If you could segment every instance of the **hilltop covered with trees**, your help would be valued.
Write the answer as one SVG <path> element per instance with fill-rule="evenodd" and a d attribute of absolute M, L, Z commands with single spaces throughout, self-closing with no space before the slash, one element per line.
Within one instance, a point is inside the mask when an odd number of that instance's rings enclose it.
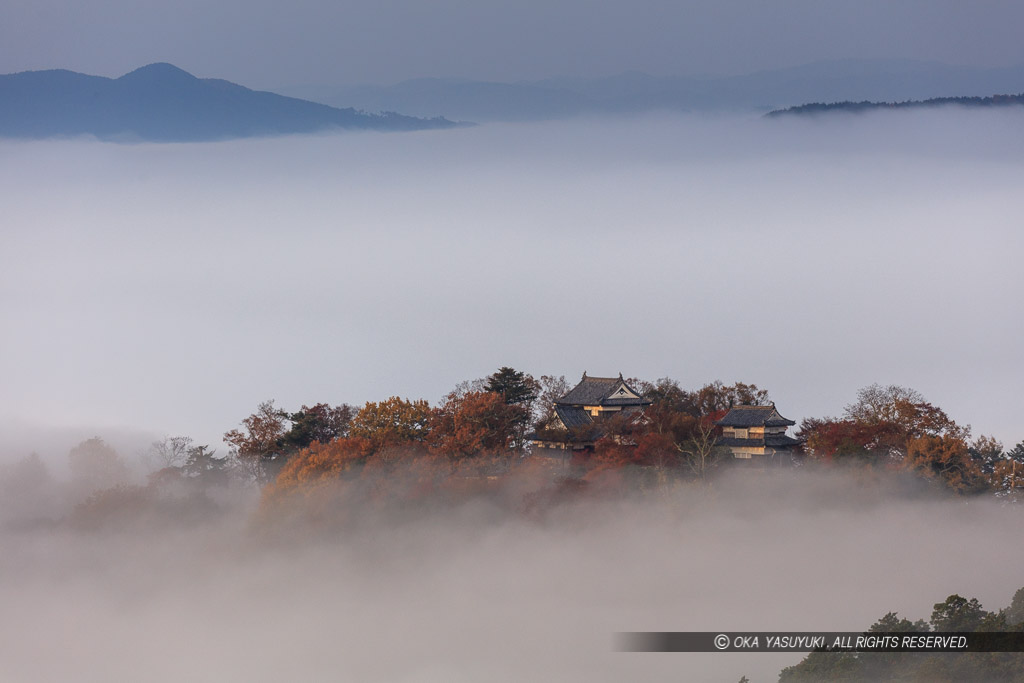
<path fill-rule="evenodd" d="M 788 115 L 809 115 L 839 112 L 856 113 L 879 110 L 901 110 L 955 106 L 975 108 L 988 108 L 1024 105 L 1024 94 L 1003 95 L 984 97 L 945 97 L 895 102 L 862 101 L 858 102 L 848 101 L 825 103 L 815 102 L 767 112 L 766 117 L 776 117 Z"/>
<path fill-rule="evenodd" d="M 1024 486 L 1024 441 L 1007 451 L 995 438 L 983 435 L 971 440 L 970 426 L 958 424 L 940 408 L 930 403 L 918 391 L 898 386 L 883 387 L 876 384 L 859 390 L 856 401 L 848 405 L 841 418 L 809 418 L 804 420 L 797 435 L 805 441 L 804 451 L 807 458 L 821 462 L 838 463 L 883 470 L 900 470 L 913 473 L 960 494 L 991 493 L 1005 500 L 1019 500 Z"/>
<path fill-rule="evenodd" d="M 506 366 L 486 377 L 458 384 L 439 404 L 396 396 L 358 406 L 317 403 L 289 411 L 268 400 L 224 434 L 226 454 L 178 435 L 154 443 L 146 455 L 152 471 L 145 485 L 134 482 L 124 459 L 99 437 L 82 442 L 68 453 L 71 476 L 63 497 L 76 505 L 74 517 L 90 526 L 121 515 L 130 519 L 140 509 L 191 511 L 214 508 L 218 490 L 256 485 L 262 490 L 262 519 L 279 519 L 281 509 L 298 510 L 326 523 L 361 505 L 392 510 L 415 504 L 445 504 L 482 496 L 516 511 L 538 511 L 572 498 L 652 491 L 659 487 L 711 482 L 716 470 L 741 463 L 720 445 L 718 420 L 734 405 L 771 405 L 769 392 L 753 384 L 716 382 L 686 390 L 674 379 L 626 381 L 652 403 L 642 411 L 603 419 L 567 436 L 588 446 L 553 452 L 530 445 L 555 426 L 554 403 L 571 389 L 564 376 L 533 376 Z M 861 390 L 840 417 L 805 418 L 795 434 L 802 446 L 781 466 L 856 469 L 874 477 L 909 476 L 949 495 L 994 497 L 1010 503 L 1024 499 L 1024 441 L 1009 450 L 990 436 L 971 438 L 970 427 L 959 423 L 916 391 L 905 387 L 872 385 Z M 0 483 L 13 499 L 46 489 L 53 480 L 40 458 L 33 456 L 0 471 Z"/>
<path fill-rule="evenodd" d="M 828 652 L 812 652 L 797 665 L 784 669 L 780 674 L 779 683 L 808 683 L 822 681 L 906 681 L 911 682 L 958 681 L 1024 681 L 1024 652 L 936 653 Z M 934 605 L 930 619 L 911 622 L 894 612 L 887 613 L 871 626 L 866 633 L 949 633 L 1024 632 L 1024 587 L 1015 593 L 1009 606 L 996 612 L 986 611 L 976 598 L 968 599 L 956 594 Z"/>

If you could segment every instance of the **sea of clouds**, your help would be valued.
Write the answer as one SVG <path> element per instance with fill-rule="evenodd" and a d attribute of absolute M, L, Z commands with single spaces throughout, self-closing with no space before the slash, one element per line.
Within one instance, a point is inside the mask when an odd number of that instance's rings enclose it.
<path fill-rule="evenodd" d="M 806 119 L 652 117 L 506 125 L 406 134 L 348 134 L 175 145 L 116 145 L 87 140 L 0 143 L 2 193 L 0 458 L 6 463 L 38 450 L 59 479 L 71 446 L 99 434 L 130 459 L 163 434 L 184 434 L 225 451 L 219 437 L 268 398 L 289 409 L 321 401 L 358 403 L 397 395 L 437 400 L 461 380 L 483 376 L 504 365 L 539 374 L 672 376 L 691 389 L 713 380 L 754 382 L 769 391 L 787 418 L 835 415 L 868 383 L 913 386 L 956 419 L 1012 445 L 1024 437 L 1018 416 L 1024 325 L 1015 303 L 1024 286 L 1021 112 L 949 110 Z M 925 619 L 934 603 L 957 591 L 998 609 L 1022 586 L 1017 513 L 993 504 L 859 492 L 857 480 L 804 478 L 793 481 L 739 480 L 665 502 L 572 506 L 544 524 L 469 507 L 420 521 L 282 547 L 253 540 L 251 492 L 205 526 L 126 533 L 18 525 L 2 533 L 0 673 L 7 680 L 560 680 L 772 679 L 794 656 L 656 655 L 614 653 L 613 633 L 626 630 L 863 629 L 888 611 Z"/>

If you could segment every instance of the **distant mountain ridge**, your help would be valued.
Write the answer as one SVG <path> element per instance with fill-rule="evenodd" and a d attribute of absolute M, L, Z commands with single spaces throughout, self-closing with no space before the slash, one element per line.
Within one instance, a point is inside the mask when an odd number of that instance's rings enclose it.
<path fill-rule="evenodd" d="M 186 141 L 205 141 L 258 136 L 316 132 L 337 129 L 366 129 L 386 131 L 444 128 L 460 125 L 440 117 L 426 119 L 392 113 L 367 114 L 350 107 L 340 108 L 268 92 L 256 91 L 221 79 L 200 79 L 169 63 L 154 63 L 115 79 L 87 75 L 65 70 L 32 71 L 0 76 L 0 137 L 41 138 L 92 135 L 107 140 Z"/>
<path fill-rule="evenodd" d="M 451 79 L 418 79 L 390 85 L 280 87 L 280 92 L 334 104 L 346 103 L 366 111 L 395 110 L 418 116 L 443 116 L 476 121 L 518 121 L 558 119 L 581 115 L 630 114 L 652 111 L 692 111 L 725 110 L 764 112 L 810 102 L 917 100 L 951 96 L 987 96 L 993 93 L 1024 92 L 1024 66 L 993 68 L 959 66 L 907 60 L 851 60 L 821 62 L 730 77 L 660 77 L 634 71 L 601 78 L 564 77 L 507 83 Z"/>
<path fill-rule="evenodd" d="M 946 97 L 923 100 L 911 100 L 899 102 L 875 102 L 865 101 L 859 102 L 811 103 L 767 112 L 766 117 L 777 117 L 785 115 L 807 115 L 841 111 L 850 112 L 859 112 L 886 109 L 930 108 L 946 106 L 983 107 L 1024 106 L 1024 93 L 1015 95 L 995 95 L 987 97 Z"/>

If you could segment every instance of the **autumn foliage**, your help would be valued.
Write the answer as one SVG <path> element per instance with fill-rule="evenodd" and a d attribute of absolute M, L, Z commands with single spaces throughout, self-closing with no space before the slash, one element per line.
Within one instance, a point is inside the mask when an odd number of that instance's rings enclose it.
<path fill-rule="evenodd" d="M 907 469 L 921 474 L 928 478 L 939 480 L 953 491 L 964 493 L 984 487 L 982 473 L 976 462 L 971 459 L 967 445 L 963 439 L 953 436 L 923 435 L 912 439 L 909 443 L 905 463 Z"/>
<path fill-rule="evenodd" d="M 350 435 L 368 439 L 376 450 L 387 445 L 424 441 L 426 437 L 431 412 L 427 400 L 409 400 L 394 396 L 382 402 L 369 402 L 357 413 L 350 426 Z"/>
<path fill-rule="evenodd" d="M 517 425 L 522 422 L 525 411 L 520 405 L 506 402 L 501 394 L 494 392 L 468 392 L 460 394 L 453 392 L 430 414 L 428 444 L 432 453 L 451 458 L 462 458 L 473 457 L 486 453 L 506 452 L 511 447 Z"/>
<path fill-rule="evenodd" d="M 280 492 L 314 487 L 337 480 L 346 472 L 363 463 L 374 451 L 373 442 L 365 437 L 347 437 L 324 444 L 316 442 L 301 451 L 284 466 L 273 484 L 269 488 L 270 495 Z"/>
<path fill-rule="evenodd" d="M 536 415 L 535 433 L 548 435 L 555 413 L 548 407 L 530 408 L 538 395 L 550 398 L 557 392 L 543 390 L 565 384 L 545 376 L 542 383 L 506 367 L 487 379 L 462 383 L 433 409 L 424 401 L 393 397 L 354 409 L 333 409 L 321 403 L 291 415 L 262 403 L 259 412 L 244 423 L 248 433 L 228 433 L 229 443 L 237 443 L 239 454 L 286 448 L 316 434 L 322 437 L 287 455 L 278 475 L 262 492 L 265 511 L 301 502 L 307 516 L 356 519 L 370 509 L 401 509 L 405 504 L 465 500 L 476 496 L 517 501 L 535 511 L 542 501 L 551 504 L 583 493 L 598 495 L 678 481 L 707 480 L 719 468 L 734 461 L 730 449 L 720 444 L 721 428 L 715 425 L 738 400 L 758 404 L 769 402 L 768 393 L 751 384 L 714 382 L 690 393 L 668 378 L 645 386 L 654 403 L 642 411 L 623 411 L 561 432 L 568 446 L 546 458 L 529 458 L 521 446 L 530 415 Z M 906 471 L 962 495 L 992 489 L 1013 499 L 1024 486 L 1024 446 L 1018 447 L 1019 465 L 994 440 L 985 436 L 971 443 L 969 427 L 962 426 L 915 391 L 901 387 L 873 385 L 862 390 L 840 418 L 805 418 L 797 435 L 808 458 L 826 465 L 839 462 L 867 468 L 877 477 L 886 471 Z"/>
<path fill-rule="evenodd" d="M 992 488 L 999 490 L 1001 481 L 995 471 L 1005 472 L 1009 461 L 1002 452 L 1002 445 L 990 437 L 981 437 L 969 444 L 970 428 L 959 425 L 940 408 L 926 401 L 918 392 L 902 387 L 873 385 L 859 391 L 857 401 L 846 408 L 845 419 L 809 419 L 804 421 L 798 436 L 804 437 L 806 451 L 814 458 L 826 460 L 840 459 L 908 471 L 938 483 L 955 492 L 966 493 Z"/>

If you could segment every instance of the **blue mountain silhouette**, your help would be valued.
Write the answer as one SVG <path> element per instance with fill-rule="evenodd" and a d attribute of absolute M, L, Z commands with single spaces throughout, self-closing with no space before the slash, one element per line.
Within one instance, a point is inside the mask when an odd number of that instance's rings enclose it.
<path fill-rule="evenodd" d="M 38 138 L 91 135 L 104 139 L 161 141 L 204 141 L 256 136 L 307 133 L 336 129 L 412 130 L 449 127 L 459 125 L 443 118 L 424 119 L 392 113 L 368 114 L 349 108 L 337 108 L 304 100 L 253 90 L 221 79 L 200 79 L 166 62 L 145 66 L 115 79 L 81 74 L 65 70 L 32 71 L 0 76 L 0 137 Z"/>

